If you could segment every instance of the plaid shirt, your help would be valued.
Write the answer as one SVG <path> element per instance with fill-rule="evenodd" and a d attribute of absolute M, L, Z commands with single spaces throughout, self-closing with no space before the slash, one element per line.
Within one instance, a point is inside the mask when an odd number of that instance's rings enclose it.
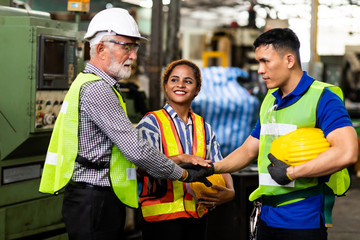
<path fill-rule="evenodd" d="M 80 92 L 79 115 L 79 147 L 78 154 L 92 162 L 106 162 L 110 161 L 112 149 L 112 145 L 115 144 L 129 161 L 142 168 L 147 169 L 147 172 L 157 178 L 167 178 L 171 180 L 178 180 L 182 174 L 182 169 L 154 148 L 145 140 L 138 138 L 138 132 L 133 126 L 121 106 L 118 98 L 112 87 L 117 83 L 117 81 L 93 65 L 87 64 L 84 72 L 95 74 L 104 81 L 94 81 L 84 84 L 81 88 Z M 84 182 L 99 186 L 110 186 L 109 173 L 108 168 L 98 170 L 87 168 L 76 162 L 72 180 L 76 182 Z"/>

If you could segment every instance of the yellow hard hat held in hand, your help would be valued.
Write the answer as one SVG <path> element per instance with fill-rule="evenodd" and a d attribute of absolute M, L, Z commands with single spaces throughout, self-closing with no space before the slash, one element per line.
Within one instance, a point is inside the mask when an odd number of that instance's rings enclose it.
<path fill-rule="evenodd" d="M 326 150 L 331 146 L 324 136 L 323 131 L 317 128 L 300 128 L 278 138 L 273 141 L 270 149 L 270 153 L 274 155 L 278 159 L 284 162 L 289 165 L 293 166 L 302 164 L 317 157 L 320 154 Z"/>
<path fill-rule="evenodd" d="M 205 184 L 201 182 L 191 182 L 190 185 L 190 187 L 192 191 L 195 198 L 197 199 L 201 198 L 201 192 L 216 193 L 219 191 L 215 189 L 214 188 L 205 186 Z M 226 187 L 226 184 L 224 179 L 222 175 L 220 174 L 214 174 L 206 178 L 214 185 L 216 185 Z M 204 205 L 200 204 L 198 204 L 197 209 L 198 216 L 201 217 L 205 214 L 207 209 L 206 208 Z"/>
<path fill-rule="evenodd" d="M 191 188 L 194 193 L 196 198 L 198 198 L 201 196 L 201 192 L 216 193 L 219 191 L 210 187 L 205 186 L 205 184 L 201 182 L 191 182 L 190 185 Z M 225 181 L 221 174 L 213 174 L 213 175 L 206 177 L 213 185 L 223 186 L 226 187 Z"/>
<path fill-rule="evenodd" d="M 315 158 L 320 154 L 330 148 L 330 144 L 325 138 L 323 133 L 321 129 L 315 128 L 301 128 L 282 136 L 278 138 L 273 141 L 270 149 L 270 153 L 276 158 L 282 161 L 288 165 L 292 165 L 293 166 L 302 164 Z M 341 170 L 330 175 L 330 179 L 326 183 L 332 190 L 334 194 L 340 196 L 344 194 L 349 189 L 351 180 L 348 172 L 347 167 Z"/>

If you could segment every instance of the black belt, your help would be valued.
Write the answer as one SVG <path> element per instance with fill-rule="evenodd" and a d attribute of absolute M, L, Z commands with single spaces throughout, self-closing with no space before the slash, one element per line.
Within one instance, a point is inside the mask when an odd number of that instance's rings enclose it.
<path fill-rule="evenodd" d="M 109 186 L 98 186 L 83 182 L 78 182 L 70 181 L 68 185 L 74 188 L 87 189 L 92 189 L 100 191 L 112 191 L 112 188 Z"/>
<path fill-rule="evenodd" d="M 306 198 L 317 195 L 323 193 L 323 184 L 319 184 L 316 186 L 312 187 L 292 192 L 286 194 L 270 196 L 265 196 L 264 194 L 260 200 L 264 206 L 265 205 L 266 205 L 274 207 L 278 206 L 278 205 L 286 202 L 292 200 L 300 198 Z"/>
<path fill-rule="evenodd" d="M 109 162 L 92 162 L 85 158 L 79 155 L 78 154 L 74 162 L 77 162 L 81 164 L 82 165 L 87 168 L 100 170 L 102 169 L 109 168 L 110 164 Z"/>

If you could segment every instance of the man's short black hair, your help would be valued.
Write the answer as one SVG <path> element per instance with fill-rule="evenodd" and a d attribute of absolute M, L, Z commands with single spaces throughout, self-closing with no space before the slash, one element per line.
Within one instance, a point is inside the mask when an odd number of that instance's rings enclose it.
<path fill-rule="evenodd" d="M 260 35 L 254 42 L 253 44 L 255 48 L 255 49 L 260 46 L 265 45 L 272 45 L 275 50 L 281 52 L 279 51 L 283 50 L 287 49 L 292 51 L 296 57 L 297 60 L 299 65 L 301 66 L 299 48 L 300 50 L 300 42 L 297 36 L 291 29 L 287 28 L 276 28 L 269 30 Z"/>

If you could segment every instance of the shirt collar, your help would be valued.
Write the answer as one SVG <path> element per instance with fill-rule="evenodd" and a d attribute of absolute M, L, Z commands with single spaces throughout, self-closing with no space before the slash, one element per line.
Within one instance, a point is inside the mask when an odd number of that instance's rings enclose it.
<path fill-rule="evenodd" d="M 172 119 L 176 119 L 174 118 L 178 117 L 178 115 L 174 109 L 167 103 L 164 107 L 164 109 L 168 112 Z"/>
<path fill-rule="evenodd" d="M 106 73 L 94 65 L 87 63 L 85 68 L 84 71 L 86 73 L 90 73 L 94 74 L 102 79 L 110 85 L 113 86 L 117 83 L 117 81 Z"/>
<path fill-rule="evenodd" d="M 301 78 L 299 83 L 293 91 L 285 97 L 291 97 L 292 95 L 296 96 L 303 95 L 303 94 L 309 87 L 313 82 L 314 80 L 314 78 L 310 77 L 305 70 L 303 73 L 302 78 Z M 274 93 L 273 91 L 273 96 L 277 99 L 281 99 L 282 97 L 282 93 L 280 89 L 277 89 Z"/>
<path fill-rule="evenodd" d="M 167 111 L 172 119 L 174 119 L 179 118 L 177 119 L 181 120 L 180 118 L 174 109 L 167 103 L 163 108 Z M 191 121 L 190 113 L 188 117 L 188 122 L 186 123 L 187 125 L 192 124 L 192 119 Z"/>

